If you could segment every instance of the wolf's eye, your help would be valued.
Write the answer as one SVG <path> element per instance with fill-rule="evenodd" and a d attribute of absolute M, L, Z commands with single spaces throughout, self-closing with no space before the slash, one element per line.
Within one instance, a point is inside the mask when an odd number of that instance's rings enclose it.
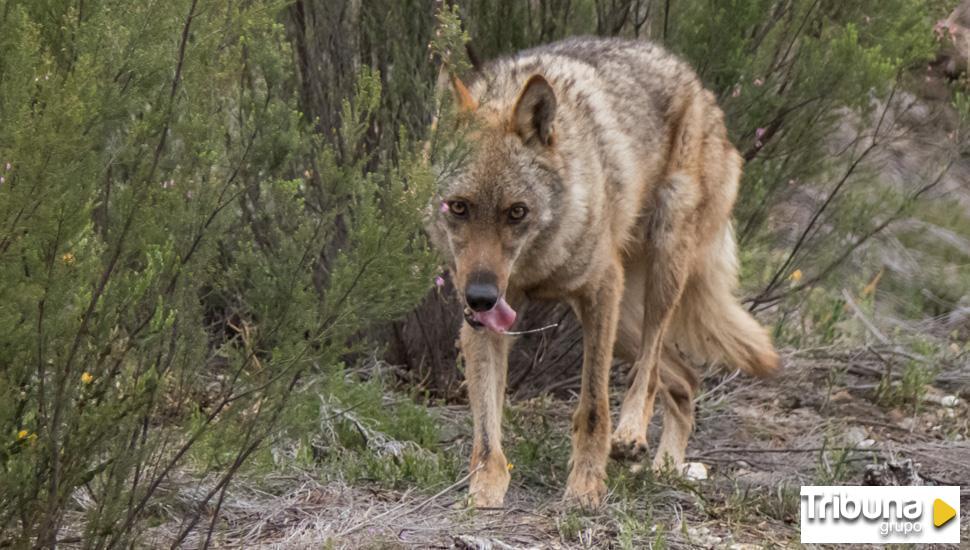
<path fill-rule="evenodd" d="M 514 224 L 522 221 L 526 216 L 528 212 L 528 208 L 524 205 L 516 204 L 509 209 L 508 214 L 509 222 Z"/>
<path fill-rule="evenodd" d="M 467 203 L 463 201 L 455 200 L 447 203 L 449 211 L 455 216 L 459 218 L 465 218 L 468 213 L 468 207 Z"/>

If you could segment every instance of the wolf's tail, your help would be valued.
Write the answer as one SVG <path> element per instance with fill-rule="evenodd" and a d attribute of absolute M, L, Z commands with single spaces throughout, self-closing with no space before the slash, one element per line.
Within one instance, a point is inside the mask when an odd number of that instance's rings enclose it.
<path fill-rule="evenodd" d="M 688 282 L 673 321 L 676 325 L 668 334 L 674 335 L 681 348 L 696 361 L 725 364 L 757 376 L 770 376 L 780 369 L 779 357 L 766 330 L 742 307 L 735 295 L 738 269 L 733 229 L 728 226 L 724 229 L 722 243 L 713 243 L 702 265 L 696 267 Z"/>

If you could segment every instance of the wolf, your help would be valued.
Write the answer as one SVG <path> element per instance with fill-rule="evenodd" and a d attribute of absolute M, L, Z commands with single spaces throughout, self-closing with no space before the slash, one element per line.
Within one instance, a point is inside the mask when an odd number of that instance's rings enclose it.
<path fill-rule="evenodd" d="M 491 61 L 463 81 L 455 76 L 444 80 L 469 128 L 466 160 L 442 178 L 428 227 L 431 240 L 447 261 L 466 316 L 459 335 L 473 424 L 469 493 L 473 506 L 502 507 L 511 477 L 502 448 L 501 426 L 511 335 L 507 334 L 526 300 L 563 300 L 571 306 L 583 328 L 583 360 L 580 395 L 572 421 L 572 452 L 564 499 L 585 507 L 599 506 L 606 494 L 606 466 L 610 456 L 636 457 L 647 451 L 647 431 L 658 393 L 666 410 L 653 465 L 682 466 L 694 420 L 693 399 L 699 382 L 692 365 L 717 362 L 762 377 L 779 370 L 779 358 L 766 331 L 735 298 L 738 266 L 731 216 L 742 170 L 742 159 L 727 137 L 723 113 L 688 64 L 653 43 L 617 39 L 573 38 Z M 612 437 L 608 381 L 613 355 L 632 364 L 631 378 Z"/>

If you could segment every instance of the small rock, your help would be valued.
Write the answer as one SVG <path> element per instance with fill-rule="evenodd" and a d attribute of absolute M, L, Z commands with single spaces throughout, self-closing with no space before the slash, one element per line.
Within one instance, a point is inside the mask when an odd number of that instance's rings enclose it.
<path fill-rule="evenodd" d="M 867 449 L 873 447 L 875 443 L 874 439 L 869 438 L 862 441 L 857 444 L 856 447 L 860 449 Z"/>
<path fill-rule="evenodd" d="M 847 429 L 842 435 L 843 443 L 851 447 L 859 446 L 861 442 L 865 441 L 868 437 L 868 432 L 863 428 L 858 426 L 854 426 Z"/>
<path fill-rule="evenodd" d="M 708 479 L 708 470 L 707 466 L 699 462 L 690 462 L 686 464 L 685 463 L 683 472 L 686 479 L 693 481 L 700 481 Z"/>
<path fill-rule="evenodd" d="M 948 408 L 953 408 L 960 404 L 960 399 L 955 395 L 950 395 L 944 394 L 932 387 L 923 397 L 924 401 L 936 404 Z"/>
<path fill-rule="evenodd" d="M 701 526 L 699 527 L 688 527 L 687 532 L 688 538 L 690 542 L 698 546 L 705 547 L 713 547 L 721 543 L 723 538 L 713 534 L 709 528 L 705 526 Z"/>

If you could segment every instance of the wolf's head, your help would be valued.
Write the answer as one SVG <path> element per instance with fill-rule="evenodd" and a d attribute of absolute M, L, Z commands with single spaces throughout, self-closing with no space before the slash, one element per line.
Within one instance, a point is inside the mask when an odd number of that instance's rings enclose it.
<path fill-rule="evenodd" d="M 458 104 L 476 123 L 469 136 L 470 152 L 466 159 L 445 181 L 435 207 L 431 230 L 437 244 L 452 266 L 454 282 L 466 306 L 466 317 L 473 326 L 484 326 L 499 333 L 505 331 L 514 323 L 515 313 L 506 301 L 506 294 L 521 274 L 517 272 L 517 260 L 528 254 L 530 247 L 545 228 L 551 226 L 562 192 L 561 159 L 556 147 L 556 123 L 557 101 L 552 87 L 543 76 L 535 75 L 528 79 L 510 107 L 480 109 L 460 81 L 453 81 Z"/>

